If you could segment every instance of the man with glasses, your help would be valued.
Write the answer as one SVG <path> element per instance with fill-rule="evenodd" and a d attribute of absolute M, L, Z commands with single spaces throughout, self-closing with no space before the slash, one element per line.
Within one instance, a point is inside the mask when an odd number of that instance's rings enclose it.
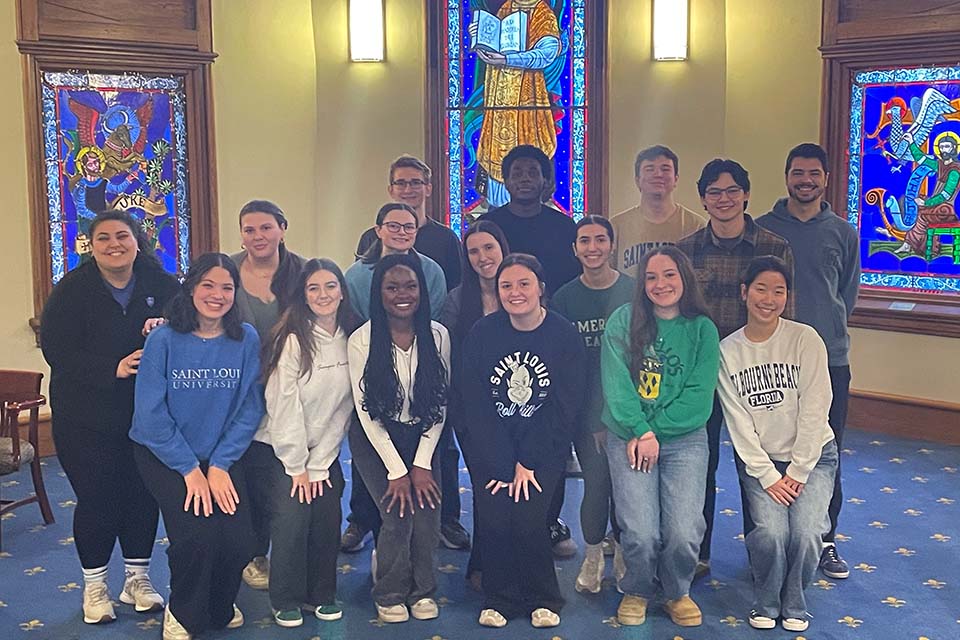
<path fill-rule="evenodd" d="M 729 159 L 715 159 L 705 164 L 697 184 L 702 204 L 709 217 L 706 227 L 680 240 L 677 245 L 691 260 L 698 281 L 720 335 L 721 340 L 746 324 L 747 319 L 746 308 L 740 296 L 741 277 L 750 261 L 757 256 L 773 255 L 783 259 L 793 272 L 793 255 L 787 240 L 759 226 L 745 211 L 749 198 L 750 184 L 748 172 L 737 162 Z M 697 576 L 709 572 L 712 534 L 716 499 L 716 473 L 719 461 L 720 432 L 724 414 L 715 395 L 713 411 L 706 425 L 710 451 L 707 471 L 704 516 L 707 525 L 700 551 Z M 794 305 L 792 296 L 788 301 L 784 316 L 792 318 Z M 744 511 L 745 531 L 749 527 L 748 516 Z"/>
<path fill-rule="evenodd" d="M 794 285 L 798 321 L 815 328 L 827 347 L 829 373 L 832 391 L 829 421 L 837 446 L 841 447 L 846 423 L 851 375 L 849 363 L 850 337 L 847 328 L 847 321 L 856 304 L 860 275 L 859 237 L 853 226 L 837 215 L 823 198 L 829 177 L 827 155 L 823 148 L 813 142 L 795 146 L 788 154 L 785 169 L 785 178 L 788 197 L 779 199 L 772 211 L 757 219 L 757 224 L 788 239 L 798 264 Z M 839 463 L 836 470 L 834 490 L 829 507 L 830 529 L 823 537 L 820 568 L 826 576 L 836 579 L 846 579 L 850 569 L 836 549 L 835 538 L 838 517 L 842 506 L 841 467 Z"/>
<path fill-rule="evenodd" d="M 402 155 L 391 164 L 389 174 L 388 193 L 394 201 L 404 203 L 414 209 L 418 218 L 419 226 L 414 247 L 417 252 L 429 257 L 439 264 L 444 273 L 447 291 L 451 290 L 461 283 L 461 247 L 459 239 L 452 230 L 427 216 L 425 209 L 426 199 L 432 194 L 431 169 L 422 161 L 410 155 Z M 362 256 L 377 239 L 375 228 L 371 227 L 362 234 L 358 243 L 356 254 Z"/>
<path fill-rule="evenodd" d="M 610 219 L 616 238 L 612 254 L 615 269 L 637 279 L 637 265 L 642 255 L 652 249 L 665 244 L 674 244 L 681 238 L 703 228 L 707 221 L 704 215 L 689 209 L 674 201 L 674 192 L 678 184 L 678 157 L 671 149 L 662 145 L 655 145 L 640 151 L 635 160 L 635 182 L 640 194 L 640 201 L 638 205 L 620 213 Z"/>
<path fill-rule="evenodd" d="M 410 155 L 402 155 L 390 165 L 388 192 L 391 198 L 412 208 L 418 218 L 418 226 L 409 231 L 416 234 L 414 250 L 438 263 L 443 272 L 448 292 L 461 283 L 461 244 L 455 233 L 447 227 L 426 216 L 425 201 L 432 194 L 431 169 L 422 161 Z M 459 471 L 460 454 L 451 428 L 444 427 L 439 445 L 442 500 L 441 505 L 441 542 L 450 549 L 469 549 L 470 537 L 460 522 Z M 341 550 L 348 552 L 357 551 L 363 547 L 366 535 L 379 522 L 379 514 L 373 501 L 363 484 L 359 482 L 351 486 L 350 513 L 341 541 Z M 360 238 L 357 249 L 357 256 L 364 255 L 377 239 L 376 227 L 371 227 Z"/>

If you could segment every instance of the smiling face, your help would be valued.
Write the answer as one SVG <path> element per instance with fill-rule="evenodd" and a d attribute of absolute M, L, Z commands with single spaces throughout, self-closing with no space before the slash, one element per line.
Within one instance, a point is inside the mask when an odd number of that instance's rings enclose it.
<path fill-rule="evenodd" d="M 654 306 L 654 311 L 659 317 L 666 318 L 675 317 L 679 312 L 679 304 L 684 292 L 683 281 L 675 261 L 667 255 L 657 254 L 649 259 L 645 272 L 645 293 Z"/>
<path fill-rule="evenodd" d="M 598 224 L 586 224 L 578 229 L 574 250 L 575 254 L 585 269 L 595 269 L 600 268 L 609 263 L 610 256 L 612 249 L 612 243 L 607 231 L 604 227 Z"/>
<path fill-rule="evenodd" d="M 538 312 L 541 305 L 541 298 L 544 292 L 544 287 L 534 272 L 526 266 L 517 264 L 506 267 L 501 273 L 498 279 L 498 293 L 501 306 L 512 316 L 522 317 Z"/>
<path fill-rule="evenodd" d="M 538 161 L 532 158 L 523 157 L 515 160 L 510 167 L 510 174 L 505 177 L 505 185 L 511 196 L 511 200 L 521 204 L 530 204 L 540 202 L 547 182 Z"/>
<path fill-rule="evenodd" d="M 481 279 L 488 280 L 494 279 L 503 259 L 501 246 L 494 236 L 486 232 L 477 232 L 469 236 L 466 243 L 467 256 L 471 266 Z"/>
<path fill-rule="evenodd" d="M 819 159 L 811 158 L 796 157 L 792 161 L 786 176 L 786 186 L 790 198 L 801 204 L 806 204 L 819 201 L 823 196 L 827 183 L 828 175 L 825 171 Z"/>
<path fill-rule="evenodd" d="M 241 219 L 241 238 L 246 251 L 251 257 L 258 259 L 267 259 L 279 253 L 279 246 L 285 235 L 285 231 L 279 224 L 274 216 L 266 213 L 252 212 L 243 215 Z"/>
<path fill-rule="evenodd" d="M 678 177 L 672 160 L 665 156 L 659 156 L 652 160 L 645 160 L 641 162 L 639 173 L 635 178 L 638 189 L 644 194 L 666 196 L 674 191 L 678 183 Z"/>
<path fill-rule="evenodd" d="M 392 181 L 388 188 L 388 193 L 394 201 L 406 204 L 418 211 L 421 211 L 425 201 L 432 193 L 432 186 L 427 180 L 423 172 L 414 167 L 398 167 L 393 171 Z"/>
<path fill-rule="evenodd" d="M 404 319 L 412 318 L 418 309 L 420 301 L 420 289 L 418 280 L 414 271 L 408 267 L 401 265 L 397 265 L 387 270 L 382 281 L 381 290 L 382 302 L 387 315 L 395 318 Z"/>
<path fill-rule="evenodd" d="M 708 185 L 701 200 L 709 216 L 719 222 L 728 222 L 744 214 L 745 204 L 749 198 L 749 192 L 745 192 L 736 182 L 730 173 L 725 172 L 720 174 L 716 181 Z"/>
<path fill-rule="evenodd" d="M 220 321 L 232 307 L 234 302 L 235 288 L 234 280 L 228 271 L 222 267 L 215 266 L 205 273 L 192 291 L 191 297 L 199 319 L 210 321 Z"/>
<path fill-rule="evenodd" d="M 417 236 L 418 222 L 415 216 L 405 209 L 393 209 L 386 214 L 381 224 L 375 227 L 375 232 L 383 245 L 383 254 L 398 253 L 407 253 L 413 246 Z"/>
<path fill-rule="evenodd" d="M 324 269 L 320 269 L 312 274 L 306 281 L 304 292 L 308 307 L 317 318 L 328 318 L 335 317 L 339 309 L 343 296 L 339 280 L 335 274 Z"/>
<path fill-rule="evenodd" d="M 96 226 L 92 241 L 92 249 L 94 258 L 98 267 L 102 270 L 118 272 L 132 269 L 137 253 L 137 241 L 135 236 L 128 225 L 118 220 L 107 220 Z"/>
<path fill-rule="evenodd" d="M 767 326 L 776 322 L 784 310 L 787 302 L 788 290 L 784 275 L 777 271 L 763 271 L 747 286 L 741 284 L 741 297 L 745 301 L 749 323 L 761 326 Z"/>

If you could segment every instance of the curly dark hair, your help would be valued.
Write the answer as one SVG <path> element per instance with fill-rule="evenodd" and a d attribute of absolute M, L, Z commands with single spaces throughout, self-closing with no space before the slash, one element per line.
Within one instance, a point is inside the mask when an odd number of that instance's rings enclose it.
<path fill-rule="evenodd" d="M 206 253 L 193 260 L 179 291 L 170 302 L 166 312 L 166 317 L 172 329 L 180 333 L 190 333 L 198 328 L 197 310 L 193 302 L 193 291 L 211 269 L 221 267 L 229 273 L 233 281 L 235 291 L 240 287 L 240 276 L 236 266 L 229 256 L 221 253 Z M 225 333 L 231 340 L 243 340 L 244 332 L 237 307 L 234 303 L 222 318 L 222 325 Z"/>
<path fill-rule="evenodd" d="M 710 318 L 709 311 L 704 299 L 689 258 L 679 249 L 672 245 L 665 245 L 649 251 L 643 255 L 638 265 L 638 278 L 632 308 L 629 341 L 629 348 L 632 374 L 636 375 L 641 370 L 646 348 L 657 341 L 657 326 L 653 303 L 645 292 L 645 275 L 647 266 L 651 258 L 658 255 L 663 255 L 673 260 L 677 267 L 683 286 L 683 291 L 679 303 L 679 313 L 687 319 L 702 315 Z"/>
<path fill-rule="evenodd" d="M 436 345 L 431 324 L 431 312 L 426 282 L 418 255 L 390 254 L 381 258 L 373 272 L 370 306 L 370 348 L 360 385 L 363 394 L 362 407 L 372 418 L 383 423 L 398 420 L 402 410 L 404 398 L 395 367 L 392 337 L 381 291 L 385 274 L 395 267 L 406 267 L 413 271 L 419 284 L 420 300 L 413 318 L 413 324 L 418 361 L 410 407 L 411 420 L 409 425 L 424 433 L 443 418 L 443 410 L 447 403 L 448 373 Z"/>
<path fill-rule="evenodd" d="M 297 279 L 296 288 L 289 307 L 285 310 L 271 332 L 269 337 L 264 337 L 261 358 L 263 364 L 262 381 L 265 383 L 278 365 L 287 337 L 292 333 L 296 338 L 300 346 L 301 376 L 308 376 L 312 371 L 315 353 L 312 335 L 314 316 L 308 305 L 305 292 L 307 280 L 322 269 L 331 272 L 338 280 L 342 296 L 336 317 L 336 326 L 349 335 L 355 330 L 359 323 L 350 303 L 349 294 L 342 271 L 333 260 L 326 258 L 315 258 L 306 262 Z"/>

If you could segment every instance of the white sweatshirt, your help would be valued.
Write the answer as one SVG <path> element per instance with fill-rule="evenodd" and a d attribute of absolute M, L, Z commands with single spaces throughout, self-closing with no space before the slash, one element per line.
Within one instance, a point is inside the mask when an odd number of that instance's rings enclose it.
<path fill-rule="evenodd" d="M 367 437 L 386 467 L 388 480 L 395 480 L 407 474 L 408 470 L 406 466 L 384 427 L 363 410 L 363 392 L 361 384 L 370 348 L 371 325 L 369 320 L 353 333 L 349 340 L 348 353 L 349 369 L 355 407 L 362 426 Z M 410 407 L 418 361 L 416 339 L 408 350 L 403 350 L 393 345 L 394 364 L 403 398 L 402 410 L 397 419 L 402 422 L 411 420 Z M 443 410 L 442 419 L 422 435 L 413 461 L 415 466 L 430 470 L 432 456 L 437 446 L 447 412 Z M 435 344 L 449 376 L 450 366 L 450 340 L 446 327 L 435 321 L 431 321 Z"/>
<path fill-rule="evenodd" d="M 820 458 L 822 447 L 835 438 L 827 420 L 832 397 L 826 349 L 822 340 L 812 327 L 781 318 L 773 335 L 763 343 L 750 342 L 741 328 L 720 342 L 721 360 L 719 392 L 727 426 L 737 453 L 744 462 L 749 475 L 758 479 L 764 490 L 782 478 L 772 461 L 788 462 L 787 475 L 804 484 Z"/>
<path fill-rule="evenodd" d="M 309 470 L 310 482 L 323 481 L 329 478 L 329 468 L 339 454 L 342 442 L 348 430 L 353 408 L 347 354 L 347 337 L 343 330 L 338 328 L 334 337 L 315 324 L 312 333 L 314 351 L 313 368 L 307 375 L 301 376 L 301 350 L 295 334 L 288 335 L 277 366 L 268 379 L 265 391 L 267 413 L 253 439 L 272 446 L 288 475 L 292 477 Z"/>

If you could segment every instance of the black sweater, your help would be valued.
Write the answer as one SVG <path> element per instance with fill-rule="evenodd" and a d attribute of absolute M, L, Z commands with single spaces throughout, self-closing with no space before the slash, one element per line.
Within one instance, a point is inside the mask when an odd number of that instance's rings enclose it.
<path fill-rule="evenodd" d="M 464 346 L 463 361 L 463 390 L 473 462 L 480 478 L 513 481 L 516 461 L 533 470 L 562 465 L 568 457 L 571 441 L 583 402 L 584 392 L 581 380 L 586 365 L 582 340 L 573 325 L 556 313 L 550 311 L 537 329 L 527 332 L 514 330 L 506 313 L 501 311 L 480 319 L 473 327 Z"/>
<path fill-rule="evenodd" d="M 120 360 L 144 345 L 142 330 L 146 318 L 160 317 L 165 306 L 180 288 L 177 280 L 148 258 L 138 257 L 134 265 L 135 283 L 126 312 L 114 299 L 94 262 L 90 261 L 69 272 L 53 290 L 43 310 L 41 325 L 41 342 L 43 354 L 51 369 L 50 397 L 54 428 L 84 428 L 114 437 L 127 435 L 132 420 L 135 377 L 120 380 L 115 375 Z"/>

